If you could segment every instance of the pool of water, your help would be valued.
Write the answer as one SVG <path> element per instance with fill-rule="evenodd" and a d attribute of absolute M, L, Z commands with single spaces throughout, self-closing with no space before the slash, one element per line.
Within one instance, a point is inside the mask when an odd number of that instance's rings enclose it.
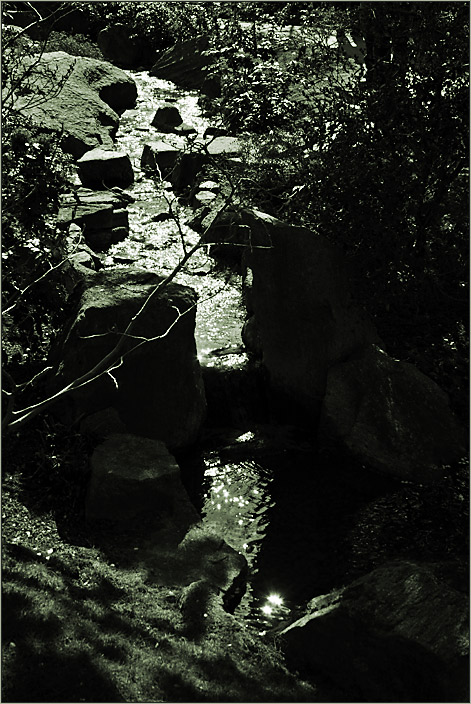
<path fill-rule="evenodd" d="M 245 556 L 250 567 L 247 591 L 236 611 L 246 624 L 263 634 L 296 617 L 308 600 L 343 584 L 371 568 L 391 543 L 391 535 L 387 536 L 387 505 L 397 499 L 404 486 L 399 481 L 373 473 L 361 467 L 323 456 L 293 427 L 260 425 L 244 431 L 222 429 L 219 437 L 211 438 L 198 457 L 198 470 L 190 466 L 185 473 L 187 487 L 204 521 L 212 525 L 226 542 Z M 367 516 L 370 524 L 364 529 Z"/>

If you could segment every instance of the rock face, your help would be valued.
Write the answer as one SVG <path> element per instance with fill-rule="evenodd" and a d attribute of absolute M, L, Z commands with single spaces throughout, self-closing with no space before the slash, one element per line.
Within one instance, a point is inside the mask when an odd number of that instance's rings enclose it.
<path fill-rule="evenodd" d="M 149 301 L 131 333 L 138 337 L 128 339 L 119 353 L 115 369 L 75 392 L 65 399 L 60 411 L 63 417 L 73 420 L 109 407 L 117 410 L 127 432 L 163 441 L 173 450 L 191 445 L 196 440 L 205 416 L 206 405 L 200 367 L 197 358 L 194 337 L 196 295 L 191 289 L 171 283 Z M 60 386 L 82 376 L 113 350 L 129 322 L 162 278 L 148 271 L 132 269 L 110 269 L 94 274 L 87 282 L 77 306 L 77 313 L 57 352 L 59 363 L 57 384 Z M 130 352 L 143 337 L 153 339 Z M 120 365 L 119 356 L 126 354 Z"/>
<path fill-rule="evenodd" d="M 121 196 L 108 190 L 101 192 L 94 191 L 84 188 L 80 188 L 72 193 L 61 196 L 60 201 L 60 208 L 57 219 L 58 228 L 67 229 L 73 222 L 80 227 L 86 242 L 94 251 L 104 251 L 112 244 L 119 242 L 127 236 L 129 231 L 128 216 L 127 210 L 123 207 L 126 203 Z"/>
<path fill-rule="evenodd" d="M 133 183 L 134 179 L 134 173 L 129 156 L 123 152 L 109 151 L 100 148 L 96 148 L 87 152 L 77 161 L 79 178 L 85 187 L 101 189 L 116 186 L 125 188 Z"/>
<path fill-rule="evenodd" d="M 251 326 L 251 339 L 257 339 L 262 351 L 262 362 L 269 374 L 271 387 L 282 397 L 295 401 L 303 410 L 307 424 L 316 424 L 325 390 L 328 370 L 333 364 L 346 358 L 355 350 L 378 338 L 368 317 L 351 300 L 342 254 L 323 238 L 303 228 L 290 226 L 272 217 L 254 210 L 245 210 L 237 213 L 225 213 L 215 220 L 207 235 L 208 241 L 246 244 L 244 252 L 245 268 L 252 270 L 250 300 L 255 319 Z M 239 254 L 243 250 L 239 245 L 235 250 Z"/>
<path fill-rule="evenodd" d="M 412 481 L 429 481 L 441 478 L 443 465 L 459 460 L 464 455 L 465 434 L 450 410 L 446 394 L 430 379 L 411 364 L 393 360 L 377 346 L 371 345 L 347 361 L 334 365 L 329 369 L 319 432 L 321 438 L 327 436 L 370 466 Z"/>
<path fill-rule="evenodd" d="M 63 148 L 77 158 L 81 157 L 85 152 L 96 147 L 113 148 L 113 138 L 117 131 L 119 120 L 118 113 L 134 106 L 137 95 L 136 84 L 121 70 L 108 63 L 84 57 L 73 57 L 64 52 L 44 53 L 34 70 L 35 95 L 44 95 L 42 103 L 36 99 L 32 103 L 30 95 L 18 95 L 16 99 L 16 108 L 31 117 L 46 130 L 63 134 L 62 140 Z"/>
<path fill-rule="evenodd" d="M 120 23 L 116 23 L 101 30 L 98 34 L 97 39 L 97 43 L 105 59 L 106 59 L 123 68 L 132 68 L 138 65 L 140 58 L 139 46 L 130 38 L 128 26 Z"/>
<path fill-rule="evenodd" d="M 110 521 L 118 523 L 139 520 L 156 520 L 162 515 L 170 514 L 178 519 L 179 523 L 188 526 L 200 520 L 196 510 L 191 503 L 181 481 L 179 466 L 162 442 L 127 434 L 117 434 L 111 436 L 94 450 L 91 459 L 91 476 L 86 501 L 86 517 L 89 522 Z"/>
<path fill-rule="evenodd" d="M 141 158 L 141 169 L 153 171 L 159 170 L 163 178 L 169 178 L 176 165 L 181 153 L 179 149 L 161 140 L 157 140 L 144 145 L 143 152 Z"/>
<path fill-rule="evenodd" d="M 174 188 L 178 191 L 186 190 L 194 185 L 198 175 L 205 165 L 213 160 L 222 160 L 239 155 L 243 149 L 240 141 L 233 137 L 219 137 L 207 140 L 196 139 L 182 150 L 172 146 L 161 140 L 147 143 L 144 147 L 141 159 L 141 168 L 155 171 L 158 166 L 163 178 L 170 180 Z"/>
<path fill-rule="evenodd" d="M 309 613 L 283 631 L 280 637 L 282 647 L 289 659 L 304 672 L 326 676 L 345 690 L 345 701 L 406 702 L 469 702 L 469 633 L 467 597 L 444 581 L 435 567 L 405 561 L 385 565 L 344 588 L 314 599 L 309 604 Z"/>
<path fill-rule="evenodd" d="M 220 90 L 220 83 L 216 76 L 210 76 L 209 71 L 213 64 L 211 56 L 204 53 L 209 47 L 209 40 L 207 36 L 201 36 L 180 43 L 163 52 L 150 70 L 150 75 L 173 82 L 180 86 L 192 89 L 199 89 L 211 96 L 217 97 Z"/>

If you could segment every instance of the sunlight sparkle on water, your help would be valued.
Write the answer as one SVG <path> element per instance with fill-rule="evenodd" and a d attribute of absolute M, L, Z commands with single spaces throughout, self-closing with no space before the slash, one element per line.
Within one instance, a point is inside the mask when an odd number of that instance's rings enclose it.
<path fill-rule="evenodd" d="M 276 606 L 281 606 L 283 603 L 283 598 L 280 596 L 276 594 L 270 594 L 267 600 L 272 604 Z"/>

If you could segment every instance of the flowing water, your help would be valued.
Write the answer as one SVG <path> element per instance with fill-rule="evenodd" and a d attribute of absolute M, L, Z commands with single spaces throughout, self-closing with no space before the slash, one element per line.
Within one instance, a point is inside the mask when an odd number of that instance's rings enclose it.
<path fill-rule="evenodd" d="M 219 405 L 213 417 L 213 436 L 207 431 L 206 443 L 198 456 L 181 466 L 187 487 L 205 522 L 212 525 L 229 544 L 246 556 L 250 569 L 248 590 L 236 612 L 262 634 L 296 611 L 296 606 L 344 582 L 345 576 L 364 566 L 358 549 L 364 513 L 398 488 L 399 483 L 373 475 L 358 467 L 345 466 L 319 456 L 314 448 L 293 428 L 265 425 L 269 419 L 269 409 L 255 419 L 248 408 L 257 395 L 254 385 L 245 387 L 250 366 L 240 349 L 245 310 L 242 303 L 240 277 L 216 265 L 204 248 L 198 251 L 175 280 L 196 290 L 199 296 L 195 335 L 198 353 L 206 381 L 220 377 Z M 174 84 L 151 77 L 145 72 L 128 72 L 138 86 L 139 97 L 136 108 L 123 113 L 116 141 L 117 148 L 129 154 L 135 171 L 135 183 L 128 190 L 136 200 L 129 207 L 130 237 L 109 249 L 106 264 L 124 266 L 132 265 L 165 274 L 172 271 L 183 255 L 182 237 L 187 248 L 196 243 L 200 236 L 185 223 L 191 219 L 192 209 L 178 202 L 168 183 L 156 181 L 140 169 L 140 160 L 145 142 L 163 138 L 176 146 L 183 146 L 184 137 L 160 134 L 150 125 L 156 109 L 164 101 L 171 101 L 179 108 L 183 121 L 195 127 L 201 137 L 208 124 L 200 114 L 197 93 L 178 89 Z M 156 221 L 156 217 L 169 202 L 180 219 L 180 229 L 174 220 Z M 240 406 L 240 415 L 228 412 L 234 406 Z M 228 347 L 223 355 L 213 352 Z M 232 419 L 224 429 L 226 416 Z"/>

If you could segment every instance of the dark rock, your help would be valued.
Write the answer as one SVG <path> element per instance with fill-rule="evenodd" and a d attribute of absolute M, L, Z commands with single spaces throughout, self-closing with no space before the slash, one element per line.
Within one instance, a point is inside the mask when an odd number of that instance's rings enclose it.
<path fill-rule="evenodd" d="M 164 441 L 170 448 L 177 449 L 191 445 L 197 439 L 205 414 L 206 405 L 200 367 L 197 358 L 194 337 L 196 295 L 191 289 L 171 283 L 152 298 L 139 316 L 132 334 L 138 337 L 126 339 L 115 360 L 116 367 L 93 382 L 69 394 L 59 412 L 70 421 L 111 406 L 116 409 L 128 432 Z M 98 273 L 86 284 L 77 306 L 77 312 L 56 353 L 59 364 L 57 384 L 62 385 L 80 377 L 91 369 L 112 351 L 132 318 L 141 308 L 162 277 L 147 271 L 135 269 L 110 269 Z M 131 352 L 142 337 L 153 339 Z"/>
<path fill-rule="evenodd" d="M 126 433 L 126 428 L 123 422 L 122 422 L 116 409 L 109 407 L 87 416 L 81 420 L 79 429 L 82 435 L 87 435 L 96 440 L 104 440 L 111 435 Z"/>
<path fill-rule="evenodd" d="M 465 454 L 466 435 L 449 408 L 447 395 L 428 377 L 411 364 L 394 360 L 378 347 L 372 344 L 347 361 L 336 364 L 329 369 L 319 432 L 320 438 L 326 437 L 370 466 L 411 481 L 427 482 L 439 479 L 443 473 L 443 466 L 458 460 Z"/>
<path fill-rule="evenodd" d="M 201 92 L 208 97 L 213 99 L 220 98 L 222 94 L 222 86 L 220 77 L 214 74 L 208 76 L 204 78 L 202 83 L 200 87 Z"/>
<path fill-rule="evenodd" d="M 109 26 L 101 30 L 98 34 L 97 39 L 97 43 L 105 59 L 115 64 L 124 68 L 135 68 L 140 59 L 140 51 L 137 43 L 130 38 L 129 28 L 125 24 L 118 23 Z"/>
<path fill-rule="evenodd" d="M 104 189 L 114 186 L 126 187 L 131 185 L 134 181 L 134 174 L 130 159 L 128 155 L 121 152 L 104 150 L 100 148 L 96 148 L 87 152 L 77 161 L 79 178 L 85 187 Z"/>
<path fill-rule="evenodd" d="M 176 166 L 177 162 L 180 157 L 181 151 L 177 148 L 163 141 L 154 141 L 144 145 L 141 161 L 141 169 L 153 171 L 159 169 L 163 178 L 169 178 Z"/>
<path fill-rule="evenodd" d="M 284 630 L 280 637 L 281 646 L 290 662 L 309 677 L 327 676 L 343 688 L 347 698 L 343 701 L 406 702 L 469 702 L 469 604 L 465 594 L 457 591 L 437 575 L 434 566 L 404 561 L 385 565 L 344 588 L 316 598 L 309 603 L 308 614 Z"/>
<path fill-rule="evenodd" d="M 175 105 L 164 105 L 158 108 L 151 123 L 153 127 L 165 132 L 170 132 L 175 127 L 182 124 L 182 118 L 178 109 Z"/>
<path fill-rule="evenodd" d="M 223 127 L 210 126 L 205 130 L 204 135 L 205 138 L 210 137 L 227 136 L 229 133 L 228 129 Z"/>
<path fill-rule="evenodd" d="M 108 521 L 116 523 L 135 521 L 158 521 L 162 514 L 176 514 L 180 522 L 189 526 L 200 519 L 190 501 L 181 481 L 179 467 L 175 459 L 168 451 L 163 442 L 127 434 L 117 434 L 111 436 L 94 450 L 91 459 L 91 476 L 86 499 L 86 519 L 90 522 L 99 522 Z"/>
<path fill-rule="evenodd" d="M 244 324 L 241 335 L 245 346 L 255 358 L 262 359 L 263 355 L 263 345 L 259 329 L 254 315 L 252 315 Z"/>
<path fill-rule="evenodd" d="M 189 189 L 194 186 L 197 177 L 204 165 L 207 163 L 208 157 L 193 144 L 190 149 L 186 149 L 181 155 L 171 175 L 171 181 L 173 186 L 176 191 L 184 191 Z"/>
<path fill-rule="evenodd" d="M 129 234 L 129 230 L 125 227 L 114 227 L 101 230 L 86 230 L 85 233 L 86 239 L 91 248 L 96 252 L 105 252 L 114 244 L 116 244 L 126 239 Z"/>
<path fill-rule="evenodd" d="M 351 300 L 343 254 L 324 238 L 304 228 L 291 226 L 256 210 L 232 211 L 227 210 L 215 219 L 204 240 L 217 243 L 235 257 L 244 252 L 245 268 L 252 271 L 253 282 L 250 297 L 258 331 L 251 330 L 251 337 L 260 342 L 263 353 L 263 363 L 270 377 L 270 386 L 284 401 L 302 408 L 306 425 L 316 427 L 325 391 L 328 370 L 333 364 L 346 358 L 355 350 L 369 343 L 378 341 L 376 331 L 366 315 Z"/>
<path fill-rule="evenodd" d="M 107 191 L 92 191 L 83 187 L 72 193 L 63 195 L 60 200 L 61 204 L 57 221 L 59 228 L 64 228 L 73 224 L 79 227 L 88 245 L 95 251 L 105 251 L 109 246 L 126 238 L 129 233 L 128 211 L 122 207 L 122 200 L 118 193 Z"/>
<path fill-rule="evenodd" d="M 106 62 L 79 56 L 73 57 L 64 52 L 43 53 L 38 63 L 32 68 L 36 92 L 45 98 L 32 103 L 30 95 L 16 96 L 15 109 L 30 117 L 46 131 L 56 132 L 62 135 L 63 148 L 77 158 L 94 147 L 113 148 L 113 138 L 116 133 L 119 122 L 118 112 L 134 106 L 137 95 L 136 84 L 123 71 Z M 23 60 L 26 66 L 34 60 L 25 56 Z"/>

